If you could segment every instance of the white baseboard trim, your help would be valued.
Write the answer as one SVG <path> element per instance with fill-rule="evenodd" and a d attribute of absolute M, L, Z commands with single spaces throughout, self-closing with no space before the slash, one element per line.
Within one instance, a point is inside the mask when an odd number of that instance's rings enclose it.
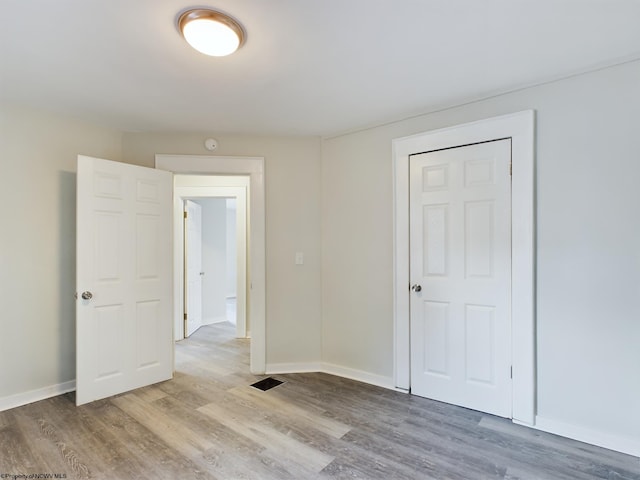
<path fill-rule="evenodd" d="M 349 368 L 327 363 L 323 363 L 323 372 L 326 373 L 350 379 L 400 392 L 406 393 L 406 390 L 402 390 L 395 387 L 394 380 L 392 377 L 381 376 L 367 372 Z"/>
<path fill-rule="evenodd" d="M 267 364 L 265 373 L 269 375 L 274 374 L 307 373 L 322 372 L 321 363 L 315 363 L 287 363 Z"/>
<path fill-rule="evenodd" d="M 569 438 L 601 447 L 634 456 L 640 457 L 640 440 L 608 433 L 547 418 L 540 416 L 536 416 L 535 426 L 531 427 L 539 430 Z"/>
<path fill-rule="evenodd" d="M 204 319 L 202 321 L 202 326 L 209 325 L 226 322 L 227 320 L 226 316 L 221 316 L 217 317 Z"/>
<path fill-rule="evenodd" d="M 266 374 L 308 373 L 314 372 L 325 373 L 369 384 L 404 393 L 409 393 L 405 390 L 399 389 L 394 386 L 393 378 L 389 377 L 381 376 L 358 370 L 327 363 L 317 362 L 312 362 L 308 363 L 291 363 L 267 364 L 266 370 Z"/>
<path fill-rule="evenodd" d="M 0 411 L 8 410 L 49 398 L 73 391 L 75 390 L 76 386 L 75 380 L 74 380 L 42 388 L 5 397 L 0 398 Z"/>

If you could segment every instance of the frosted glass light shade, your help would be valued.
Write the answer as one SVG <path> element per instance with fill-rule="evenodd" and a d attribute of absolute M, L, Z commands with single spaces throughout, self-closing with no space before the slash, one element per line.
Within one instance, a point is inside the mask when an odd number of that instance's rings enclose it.
<path fill-rule="evenodd" d="M 242 44 L 244 40 L 244 32 L 239 23 L 222 13 L 206 9 L 197 9 L 188 11 L 181 15 L 178 21 L 179 28 L 187 42 L 195 49 L 204 54 L 212 56 L 226 56 L 236 51 Z"/>

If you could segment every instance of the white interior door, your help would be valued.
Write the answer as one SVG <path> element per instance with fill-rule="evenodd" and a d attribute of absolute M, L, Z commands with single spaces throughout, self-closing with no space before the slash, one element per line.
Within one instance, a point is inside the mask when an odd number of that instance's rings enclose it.
<path fill-rule="evenodd" d="M 510 140 L 501 140 L 415 155 L 410 157 L 410 204 L 411 352 L 411 390 L 414 394 L 506 417 L 511 417 L 511 277 Z"/>
<path fill-rule="evenodd" d="M 188 337 L 196 331 L 202 324 L 202 276 L 206 273 L 202 271 L 202 207 L 198 204 L 190 200 L 185 200 L 185 264 L 186 268 L 185 303 L 185 337 Z"/>
<path fill-rule="evenodd" d="M 76 362 L 77 366 L 76 401 L 78 405 L 171 378 L 173 368 L 172 301 L 172 173 L 79 155 L 77 181 L 77 259 Z"/>

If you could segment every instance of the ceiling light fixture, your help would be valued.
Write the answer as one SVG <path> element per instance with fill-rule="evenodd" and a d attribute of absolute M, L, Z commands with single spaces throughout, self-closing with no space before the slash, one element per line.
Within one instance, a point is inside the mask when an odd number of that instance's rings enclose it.
<path fill-rule="evenodd" d="M 204 54 L 212 56 L 226 56 L 236 51 L 244 42 L 244 31 L 241 25 L 235 20 L 227 15 L 217 11 L 209 9 L 200 8 L 188 10 L 181 14 L 178 20 L 178 28 L 187 42 L 195 49 Z"/>

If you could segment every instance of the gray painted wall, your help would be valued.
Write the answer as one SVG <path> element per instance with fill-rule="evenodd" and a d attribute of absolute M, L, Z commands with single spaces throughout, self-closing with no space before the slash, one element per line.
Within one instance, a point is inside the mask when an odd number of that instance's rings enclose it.
<path fill-rule="evenodd" d="M 75 249 L 76 167 L 78 154 L 116 159 L 121 159 L 121 133 L 68 118 L 2 104 L 0 108 L 0 201 L 2 205 L 0 240 L 0 348 L 2 355 L 0 366 L 0 405 L 4 398 L 75 380 Z"/>
<path fill-rule="evenodd" d="M 215 153 L 221 156 L 257 156 L 265 158 L 266 250 L 266 312 L 267 364 L 295 364 L 316 363 L 320 361 L 321 349 L 320 210 L 320 139 L 316 137 L 272 137 L 214 134 L 220 145 Z M 170 153 L 205 155 L 209 154 L 202 142 L 212 134 L 125 133 L 123 139 L 123 157 L 153 167 L 156 153 Z M 304 266 L 295 265 L 295 254 L 298 250 L 306 253 Z"/>

